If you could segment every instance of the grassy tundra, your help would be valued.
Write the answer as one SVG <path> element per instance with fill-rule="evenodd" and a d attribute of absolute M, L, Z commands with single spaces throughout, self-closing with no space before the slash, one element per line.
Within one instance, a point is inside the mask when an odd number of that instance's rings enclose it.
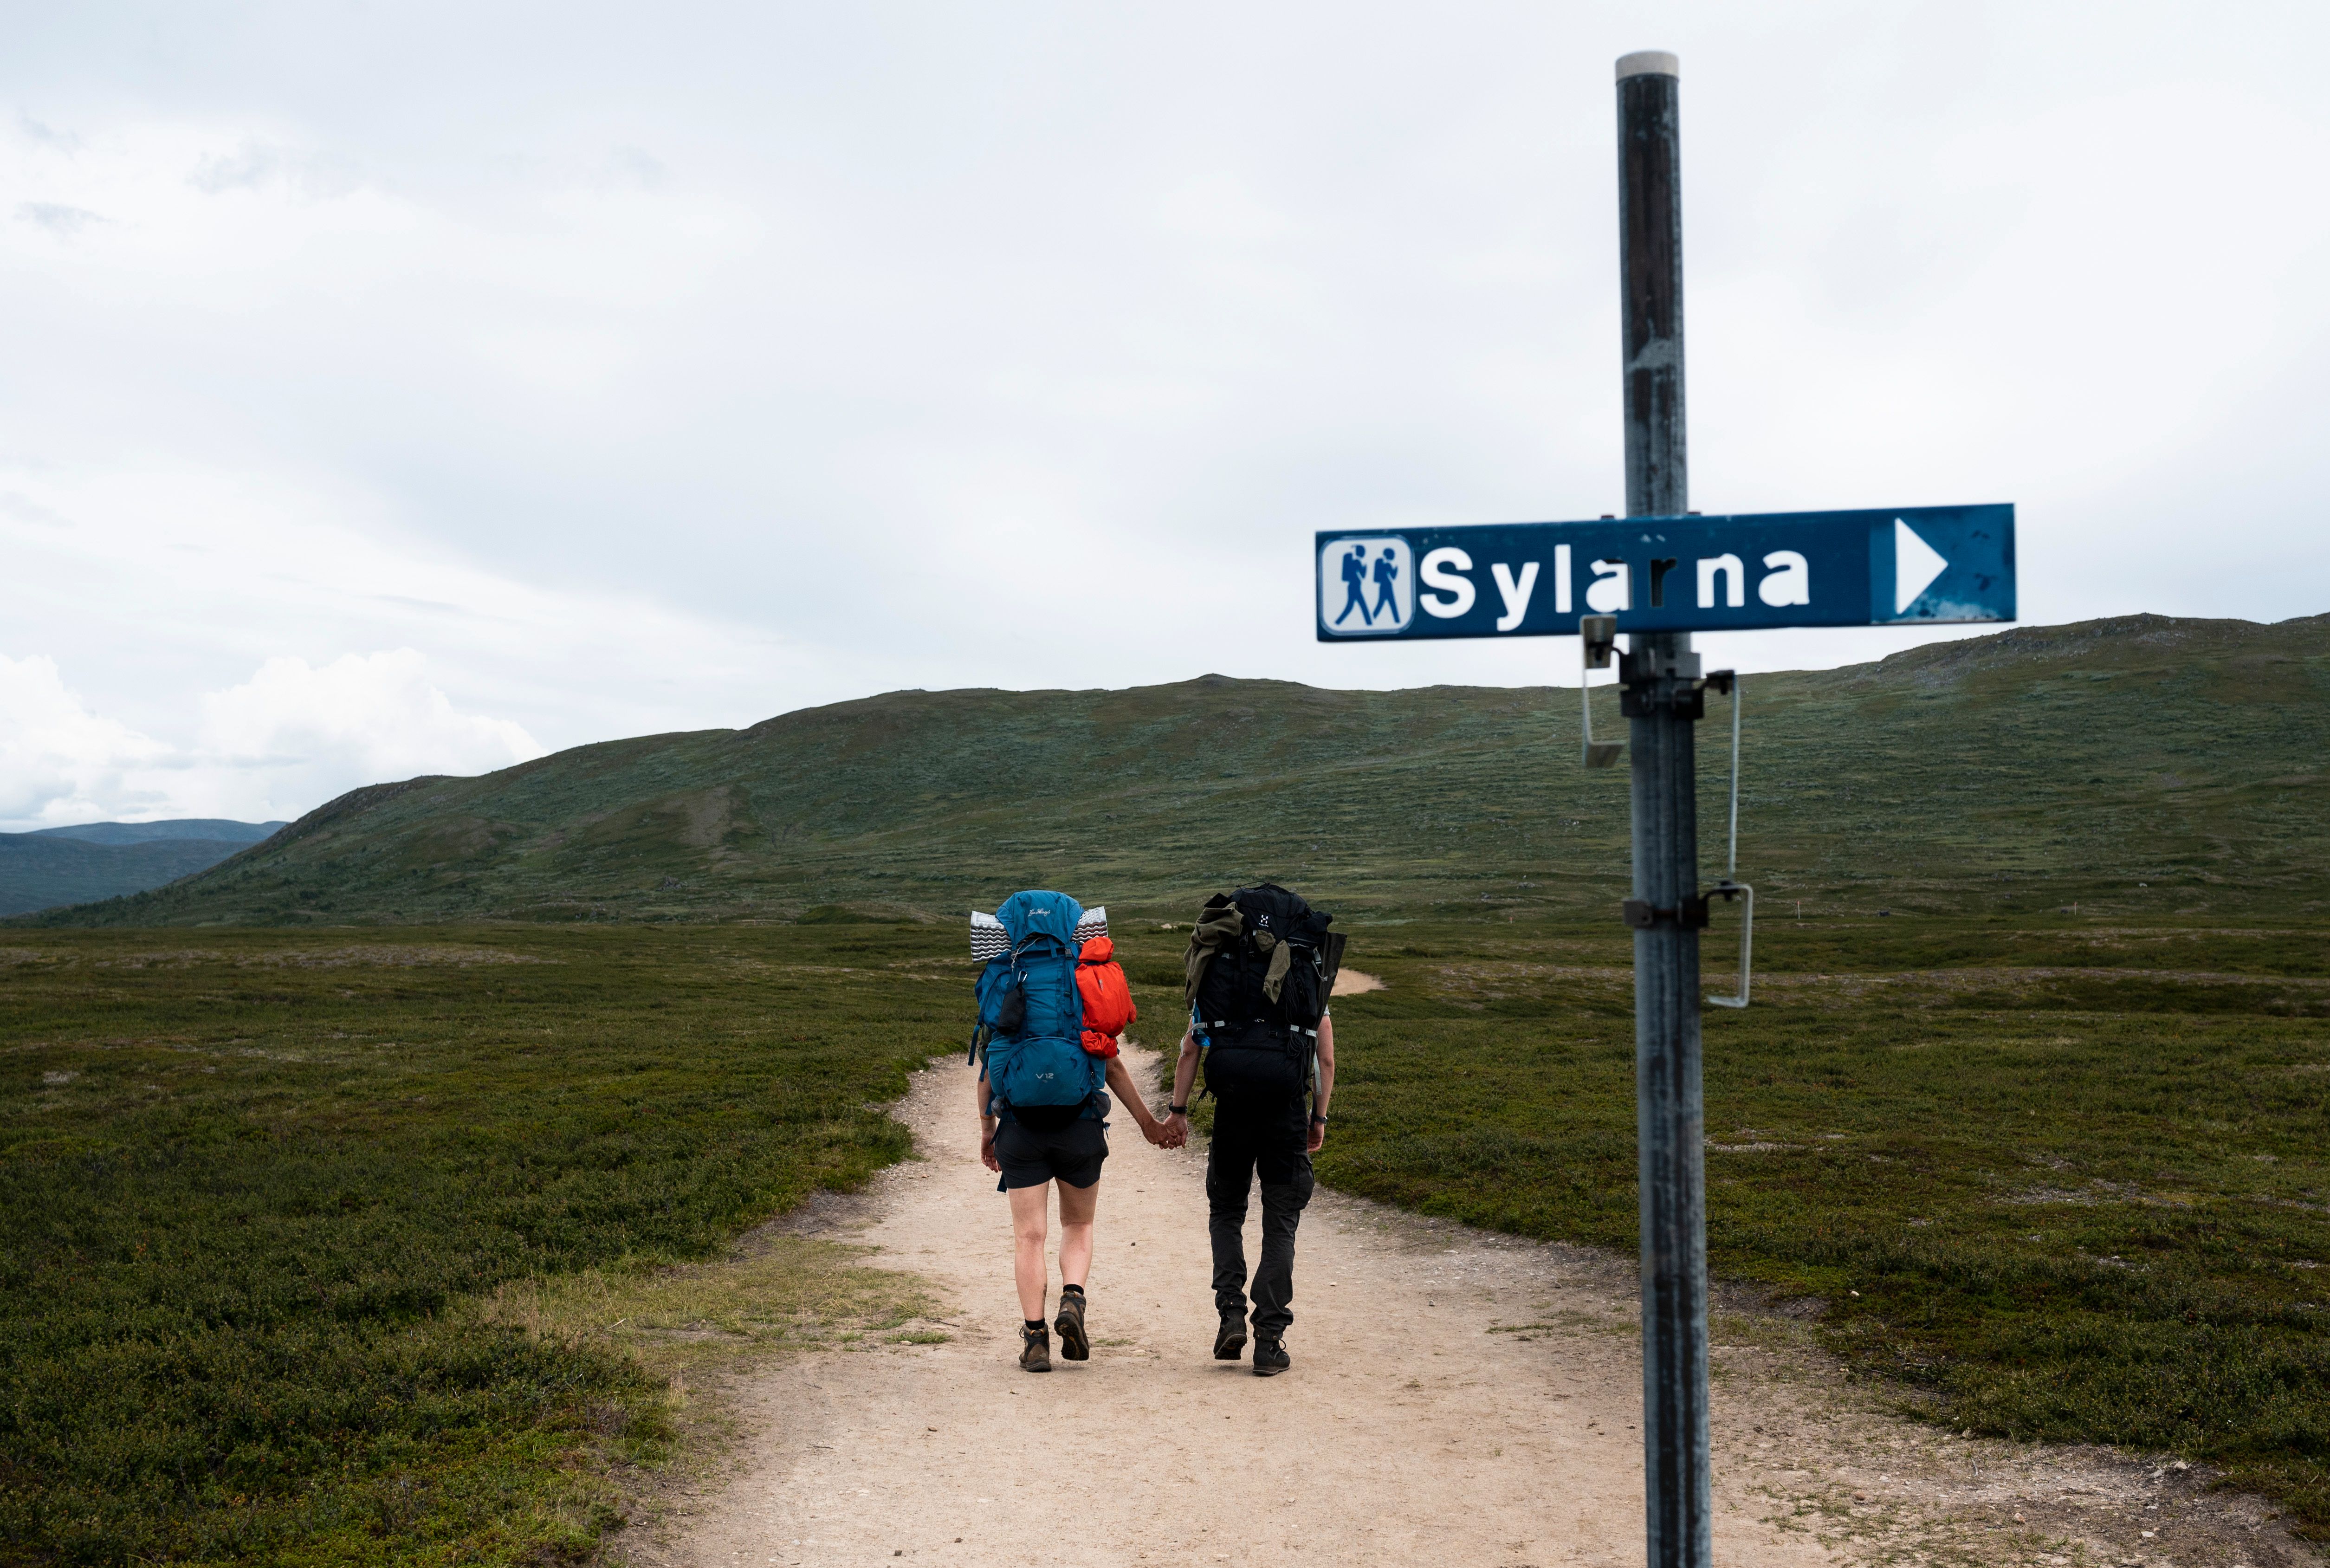
<path fill-rule="evenodd" d="M 819 923 L 761 927 L 19 934 L 0 958 L 0 1554 L 28 1562 L 464 1563 L 580 1558 L 620 1516 L 621 1470 L 671 1450 L 674 1329 L 788 1342 L 803 1325 L 895 1322 L 912 1291 L 802 1251 L 767 1253 L 746 1288 L 691 1295 L 663 1265 L 703 1258 L 819 1184 L 848 1184 L 905 1152 L 900 1129 L 870 1107 L 960 1035 L 969 965 L 954 925 Z M 2330 1531 L 2330 991 L 2319 928 L 2046 919 L 1769 921 L 1757 1008 L 1707 1021 L 1710 1238 L 1718 1273 L 1821 1304 L 1827 1343 L 1930 1418 L 1989 1432 L 2173 1448 L 2285 1500 L 2316 1534 Z M 1351 957 L 1389 987 L 1338 1003 L 1343 1079 L 1323 1174 L 1343 1188 L 1522 1233 L 1633 1247 L 1634 1212 L 1628 946 L 1615 926 L 1475 923 L 1362 923 Z M 1174 1016 L 1179 936 L 1122 912 L 1117 925 L 1146 1016 Z"/>
<path fill-rule="evenodd" d="M 603 1333 L 656 1266 L 708 1257 L 742 1229 L 824 1185 L 848 1185 L 906 1152 L 906 1135 L 876 1107 L 954 1026 L 955 986 L 916 983 L 927 966 L 890 967 L 935 941 L 842 926 L 828 931 L 400 932 L 393 940 L 241 933 L 71 935 L 0 947 L 0 1561 L 99 1563 L 147 1559 L 280 1563 L 550 1562 L 583 1554 L 617 1514 L 608 1466 L 661 1458 L 675 1427 L 655 1339 Z M 873 1306 L 829 1257 L 797 1248 L 762 1295 L 728 1330 L 749 1340 Z"/>
<path fill-rule="evenodd" d="M 1818 1305 L 1824 1342 L 1857 1368 L 1891 1379 L 1921 1415 L 1986 1434 L 2114 1443 L 2202 1458 L 2288 1505 L 2316 1536 L 2330 1531 L 2330 977 L 2322 929 L 2071 920 L 1768 922 L 1753 1008 L 1705 1013 L 1708 1230 L 1712 1271 Z M 1409 927 L 1354 943 L 1389 989 L 1338 1002 L 1340 1084 L 1322 1178 L 1345 1189 L 1500 1230 L 1634 1249 L 1637 1225 L 1631 975 L 1622 935 L 1513 936 L 1478 927 Z M 1709 944 L 1710 978 L 1728 982 L 1728 943 Z"/>

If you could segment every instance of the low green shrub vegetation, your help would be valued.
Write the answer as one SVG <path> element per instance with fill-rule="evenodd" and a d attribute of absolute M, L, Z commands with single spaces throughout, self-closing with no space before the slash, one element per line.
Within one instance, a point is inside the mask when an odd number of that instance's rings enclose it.
<path fill-rule="evenodd" d="M 637 1345 L 586 1327 L 575 1303 L 631 1289 L 656 1265 L 711 1256 L 740 1230 L 822 1185 L 849 1185 L 907 1151 L 905 1133 L 876 1105 L 954 1031 L 959 988 L 916 983 L 890 961 L 936 948 L 923 931 L 855 923 L 827 929 L 399 931 L 392 941 L 324 933 L 43 934 L 0 950 L 0 1559 L 33 1563 L 469 1563 L 578 1559 L 617 1516 L 607 1465 L 660 1459 L 675 1430 L 667 1389 Z"/>
<path fill-rule="evenodd" d="M 1766 921 L 1754 1007 L 1704 1015 L 1709 1246 L 1716 1274 L 1820 1303 L 1825 1342 L 1861 1368 L 1898 1379 L 1922 1414 L 1987 1434 L 2122 1444 L 2202 1459 L 2287 1504 L 2313 1533 L 2330 1533 L 2330 1000 L 2322 928 L 2083 923 L 2052 915 L 2041 921 Z M 1637 1233 L 1631 949 L 1615 922 L 1597 931 L 1416 925 L 1363 929 L 1348 960 L 1388 986 L 1336 1003 L 1341 1070 L 1321 1178 L 1347 1190 L 1499 1230 L 1634 1250 Z M 1734 949 L 1721 915 L 1707 946 L 1709 991 L 1729 990 Z"/>
<path fill-rule="evenodd" d="M 740 1231 L 820 1185 L 850 1185 L 907 1147 L 878 1104 L 962 1032 L 971 970 L 959 925 L 904 925 L 836 905 L 805 926 L 278 932 L 19 932 L 0 948 L 0 1557 L 43 1563 L 441 1563 L 582 1560 L 619 1513 L 611 1471 L 668 1456 L 687 1425 L 670 1383 L 730 1346 L 916 1333 L 912 1289 L 824 1244 L 781 1240 L 714 1266 Z M 1784 906 L 1766 921 L 1755 1008 L 1706 1015 L 1710 1249 L 1719 1276 L 1816 1304 L 1824 1341 L 1927 1418 L 1998 1435 L 2119 1443 L 2209 1460 L 2330 1533 L 2330 990 L 2318 927 L 2058 916 L 1793 921 Z M 1348 961 L 1388 987 L 1337 1002 L 1342 1077 L 1321 1175 L 1344 1189 L 1509 1231 L 1634 1249 L 1635 1213 L 1630 944 L 1615 924 L 1360 920 Z M 1186 909 L 1124 908 L 1114 924 L 1144 1016 L 1136 1038 L 1170 1050 Z M 1710 990 L 1729 984 L 1729 929 L 1709 940 Z"/>

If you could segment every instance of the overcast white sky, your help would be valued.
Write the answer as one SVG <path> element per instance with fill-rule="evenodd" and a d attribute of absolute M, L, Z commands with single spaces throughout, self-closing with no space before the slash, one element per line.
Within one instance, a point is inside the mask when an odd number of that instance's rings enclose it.
<path fill-rule="evenodd" d="M 1132 685 L 1219 671 L 1351 687 L 1574 679 L 1574 641 L 1322 648 L 1312 642 L 1309 545 L 1314 528 L 1585 517 L 1621 509 L 1612 59 L 1638 47 L 1681 54 L 1693 504 L 1708 511 L 2016 501 L 2026 621 L 2144 611 L 2271 620 L 2329 610 L 2330 394 L 2330 8 L 2317 4 L 1487 4 L 687 5 L 0 5 L 0 829 L 120 816 L 293 816 L 355 784 L 425 771 L 472 772 L 597 738 L 729 724 L 897 687 Z M 1909 644 L 1909 633 L 1808 632 L 1704 640 L 1748 669 L 1844 663 Z"/>

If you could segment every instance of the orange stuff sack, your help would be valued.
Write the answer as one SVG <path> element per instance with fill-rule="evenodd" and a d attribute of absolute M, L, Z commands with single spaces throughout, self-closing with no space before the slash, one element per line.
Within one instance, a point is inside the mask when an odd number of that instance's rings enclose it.
<path fill-rule="evenodd" d="M 1138 1018 L 1123 971 L 1113 959 L 1113 941 L 1103 935 L 1084 944 L 1075 974 L 1083 1010 L 1082 1047 L 1089 1053 L 1105 1059 L 1118 1054 L 1117 1037 Z"/>

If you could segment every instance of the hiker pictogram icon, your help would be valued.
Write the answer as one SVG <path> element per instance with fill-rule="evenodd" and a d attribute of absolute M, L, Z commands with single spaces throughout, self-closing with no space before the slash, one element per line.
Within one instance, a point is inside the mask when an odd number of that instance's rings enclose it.
<path fill-rule="evenodd" d="M 1416 593 L 1411 546 L 1407 539 L 1396 536 L 1341 537 L 1321 549 L 1319 565 L 1320 620 L 1338 636 L 1387 635 L 1406 632 L 1413 616 Z"/>

